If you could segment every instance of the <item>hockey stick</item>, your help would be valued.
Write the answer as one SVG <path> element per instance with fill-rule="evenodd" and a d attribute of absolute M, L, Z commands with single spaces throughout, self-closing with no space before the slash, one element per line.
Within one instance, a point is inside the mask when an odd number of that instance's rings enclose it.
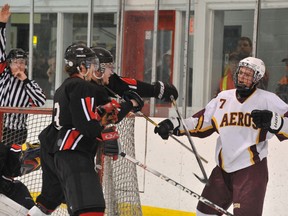
<path fill-rule="evenodd" d="M 149 122 L 153 124 L 154 126 L 159 127 L 159 125 L 154 121 L 146 115 L 140 111 L 139 111 L 136 113 L 143 117 Z M 193 150 L 192 150 L 188 147 L 182 142 L 178 139 L 172 134 L 169 134 L 170 137 L 176 141 L 185 148 L 189 151 L 193 153 L 194 154 L 195 154 Z M 105 87 L 106 89 L 117 98 L 124 101 L 124 99 L 119 95 L 106 86 Z M 208 161 L 206 159 L 199 155 L 200 159 L 206 163 L 208 163 Z"/>
<path fill-rule="evenodd" d="M 180 144 L 188 150 L 194 154 L 195 154 L 195 152 L 189 148 L 183 143 L 172 134 L 169 134 L 169 136 Z M 154 121 L 143 113 L 139 111 L 138 113 L 148 121 L 154 125 L 154 126 L 159 127 L 159 125 Z M 206 163 L 208 163 L 208 161 L 206 159 L 199 155 L 200 159 L 202 160 Z"/>
<path fill-rule="evenodd" d="M 125 158 L 129 161 L 153 174 L 161 179 L 162 179 L 176 187 L 185 192 L 189 194 L 200 201 L 201 202 L 212 208 L 222 214 L 229 215 L 227 216 L 232 216 L 234 215 L 230 213 L 224 209 L 210 201 L 202 196 L 201 196 L 193 191 L 182 185 L 170 178 L 153 169 L 148 167 L 144 164 L 132 157 L 123 152 L 121 152 L 120 155 L 124 158 Z"/>
<path fill-rule="evenodd" d="M 201 182 L 205 184 L 208 183 L 208 179 L 204 168 L 202 162 L 201 162 L 199 154 L 198 154 L 195 146 L 191 138 L 190 134 L 186 125 L 181 115 L 180 114 L 178 107 L 175 100 L 173 96 L 171 95 L 170 97 L 173 105 L 175 108 L 177 114 L 179 118 L 180 119 L 186 134 L 189 141 L 189 143 L 190 143 L 199 166 L 202 172 L 203 176 L 203 178 L 201 178 L 195 174 L 194 174 Z"/>

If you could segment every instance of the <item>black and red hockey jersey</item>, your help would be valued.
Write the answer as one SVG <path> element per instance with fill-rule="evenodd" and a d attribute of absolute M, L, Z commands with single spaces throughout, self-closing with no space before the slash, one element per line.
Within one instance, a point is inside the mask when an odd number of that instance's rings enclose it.
<path fill-rule="evenodd" d="M 96 118 L 95 111 L 97 106 L 106 104 L 111 101 L 107 93 L 103 86 L 99 86 L 86 81 L 76 77 L 74 78 L 67 78 L 57 90 L 55 93 L 54 98 L 53 117 L 52 119 L 54 127 L 58 129 L 57 138 L 49 152 L 54 153 L 55 151 L 70 150 L 76 150 L 89 152 L 95 155 L 97 148 L 96 137 L 101 137 L 101 132 L 103 128 L 100 123 Z M 130 101 L 121 104 L 121 110 L 118 116 L 124 116 L 132 109 L 132 104 Z M 118 119 L 121 120 L 121 117 Z"/>
<path fill-rule="evenodd" d="M 119 95 L 122 96 L 125 91 L 132 90 L 134 91 L 142 97 L 150 97 L 155 97 L 156 93 L 155 92 L 155 86 L 152 84 L 147 83 L 131 78 L 124 77 L 120 77 L 116 74 L 114 73 L 109 79 L 109 84 L 106 86 L 110 89 Z M 109 94 L 111 97 L 115 97 L 115 95 Z"/>

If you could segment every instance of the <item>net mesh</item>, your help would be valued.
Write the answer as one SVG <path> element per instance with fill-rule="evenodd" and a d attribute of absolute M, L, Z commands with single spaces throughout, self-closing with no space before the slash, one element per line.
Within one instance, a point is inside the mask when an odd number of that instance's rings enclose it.
<path fill-rule="evenodd" d="M 116 216 L 120 215 L 131 216 L 141 216 L 142 214 L 139 194 L 136 168 L 135 164 L 128 161 L 125 158 L 119 157 L 118 160 L 114 160 L 110 157 L 104 156 L 104 165 L 103 186 L 104 192 L 107 208 L 106 212 L 107 216 Z M 121 151 L 126 153 L 135 158 L 134 139 L 134 124 L 135 118 L 124 118 L 118 126 L 117 124 L 117 129 L 120 133 L 120 139 L 119 139 Z"/>
<path fill-rule="evenodd" d="M 135 164 L 131 163 L 125 159 L 121 157 L 114 161 L 111 157 L 101 156 L 101 164 L 96 165 L 98 171 L 101 172 L 103 189 L 106 203 L 106 210 L 105 215 L 110 216 L 142 216 L 140 199 L 138 189 L 137 173 Z M 5 116 L 8 113 L 25 113 L 28 115 L 27 122 L 27 129 L 28 133 L 26 141 L 22 148 L 24 151 L 26 146 L 30 144 L 39 143 L 38 135 L 51 121 L 51 109 L 43 109 L 39 108 L 35 109 L 19 108 L 0 108 L 0 136 L 3 143 L 3 135 Z M 120 135 L 119 142 L 123 151 L 133 157 L 135 157 L 134 141 L 134 123 L 135 119 L 130 117 L 123 120 L 117 125 L 117 129 Z M 40 194 L 42 182 L 42 172 L 41 168 L 37 170 L 17 178 L 17 179 L 22 181 L 28 188 L 34 200 Z M 69 215 L 66 209 L 66 205 L 62 204 L 52 215 L 64 216 Z"/>

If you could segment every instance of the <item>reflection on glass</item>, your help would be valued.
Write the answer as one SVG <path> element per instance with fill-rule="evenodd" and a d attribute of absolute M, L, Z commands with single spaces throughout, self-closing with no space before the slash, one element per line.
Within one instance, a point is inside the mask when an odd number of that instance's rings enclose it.
<path fill-rule="evenodd" d="M 158 50 L 157 55 L 158 55 L 157 59 L 156 76 L 156 80 L 159 81 L 167 82 L 172 83 L 172 51 L 171 53 L 172 45 L 172 31 L 166 31 L 162 30 L 158 31 L 158 42 L 157 46 Z M 145 34 L 150 36 L 145 38 L 144 51 L 144 81 L 150 83 L 152 79 L 151 80 L 152 70 L 152 55 L 153 39 L 153 35 L 151 31 L 146 31 Z"/>
<path fill-rule="evenodd" d="M 216 17 L 214 27 L 214 37 L 213 41 L 215 41 L 214 46 L 213 55 L 211 93 L 211 97 L 223 90 L 234 89 L 234 75 L 238 65 L 239 61 L 246 57 L 251 56 L 252 50 L 253 21 L 254 13 L 252 10 L 242 11 L 218 11 L 214 13 Z M 222 43 L 218 44 L 220 40 Z"/>
<path fill-rule="evenodd" d="M 45 93 L 48 99 L 52 99 L 54 94 L 55 88 L 55 73 L 56 61 L 55 57 L 56 47 L 56 38 L 57 18 L 57 14 L 47 14 L 43 13 L 41 14 L 35 14 L 34 23 L 33 57 L 33 79 L 38 83 Z M 50 60 L 54 57 L 54 61 Z"/>
<path fill-rule="evenodd" d="M 116 55 L 116 26 L 116 17 L 114 13 L 103 13 L 99 14 L 94 14 L 93 27 L 93 32 L 92 43 L 91 41 L 92 46 L 99 46 L 105 48 L 109 50 L 113 56 L 115 61 Z"/>
<path fill-rule="evenodd" d="M 51 55 L 55 55 L 56 45 L 56 32 L 57 14 L 44 14 L 34 14 L 34 23 L 33 46 L 33 70 L 32 77 L 40 86 L 42 88 L 48 99 L 52 98 L 54 90 L 54 81 L 50 82 L 47 72 L 49 68 L 48 60 Z M 29 48 L 29 14 L 14 13 L 11 17 L 11 28 L 9 36 L 9 42 L 8 47 L 15 48 L 21 48 L 28 52 Z"/>
<path fill-rule="evenodd" d="M 154 11 L 126 11 L 124 18 L 124 38 L 122 70 L 122 75 L 135 78 L 136 79 L 150 83 L 152 82 L 153 39 L 154 19 Z M 155 80 L 172 83 L 173 79 L 173 46 L 175 26 L 175 11 L 159 11 L 159 27 L 157 35 L 157 44 L 156 67 L 156 76 Z M 171 103 L 164 103 L 157 99 L 155 110 L 155 116 L 163 117 L 169 115 L 169 108 L 171 107 Z M 146 104 L 142 110 L 145 114 L 150 115 L 150 105 Z"/>
<path fill-rule="evenodd" d="M 277 94 L 284 101 L 288 104 L 288 69 L 287 65 L 288 51 L 288 42 L 287 38 L 288 30 L 287 24 L 288 16 L 288 9 L 287 8 L 283 9 L 264 9 L 260 10 L 259 30 L 258 35 L 257 52 L 257 56 L 263 60 L 265 64 L 266 68 L 268 72 L 267 80 L 267 84 L 268 90 Z"/>

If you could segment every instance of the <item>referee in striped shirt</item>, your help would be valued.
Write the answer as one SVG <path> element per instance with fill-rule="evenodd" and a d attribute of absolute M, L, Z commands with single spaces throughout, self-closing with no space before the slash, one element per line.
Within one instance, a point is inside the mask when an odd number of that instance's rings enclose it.
<path fill-rule="evenodd" d="M 46 97 L 41 88 L 37 83 L 33 80 L 28 79 L 27 74 L 27 69 L 28 57 L 26 53 L 21 49 L 12 49 L 6 58 L 5 50 L 6 42 L 5 31 L 6 33 L 6 23 L 0 20 L 0 106 L 15 107 L 31 107 L 35 106 L 39 107 L 45 104 Z M 25 142 L 27 137 L 27 133 L 26 124 L 27 114 L 22 114 L 10 113 L 4 115 L 4 128 L 2 141 L 4 144 L 9 146 L 16 143 L 21 145 Z"/>
<path fill-rule="evenodd" d="M 24 107 L 41 106 L 45 104 L 46 98 L 42 90 L 36 82 L 27 78 L 27 66 L 28 60 L 27 53 L 20 49 L 12 49 L 6 58 L 5 48 L 6 46 L 6 24 L 10 16 L 10 6 L 6 4 L 0 9 L 0 107 Z M 27 187 L 20 181 L 15 180 L 12 178 L 21 175 L 21 164 L 19 159 L 21 154 L 21 145 L 27 140 L 27 130 L 26 126 L 27 114 L 22 114 L 10 113 L 5 115 L 4 113 L 2 137 L 0 137 L 0 193 L 3 194 L 29 210 L 34 204 L 34 202 Z"/>
<path fill-rule="evenodd" d="M 6 58 L 5 48 L 6 46 L 6 24 L 10 16 L 9 5 L 4 5 L 0 13 L 0 107 L 31 107 L 35 106 L 39 107 L 45 104 L 46 97 L 39 85 L 33 80 L 28 79 L 27 74 L 28 55 L 21 49 L 12 49 Z M 3 158 L 1 155 L 5 155 L 6 153 L 4 149 L 12 150 L 17 155 L 19 160 L 21 149 L 21 145 L 27 140 L 27 127 L 26 122 L 27 118 L 27 114 L 8 113 L 4 115 L 2 137 L 0 137 L 0 163 Z M 7 167 L 11 164 L 16 167 L 17 165 L 16 160 L 15 163 L 10 162 L 5 159 L 7 161 L 1 164 Z M 5 175 L 11 176 L 19 174 L 20 170 L 16 169 L 18 173 L 15 174 L 11 166 L 11 172 Z M 9 154 L 6 158 L 10 158 Z M 1 174 L 3 175 L 3 169 Z"/>

